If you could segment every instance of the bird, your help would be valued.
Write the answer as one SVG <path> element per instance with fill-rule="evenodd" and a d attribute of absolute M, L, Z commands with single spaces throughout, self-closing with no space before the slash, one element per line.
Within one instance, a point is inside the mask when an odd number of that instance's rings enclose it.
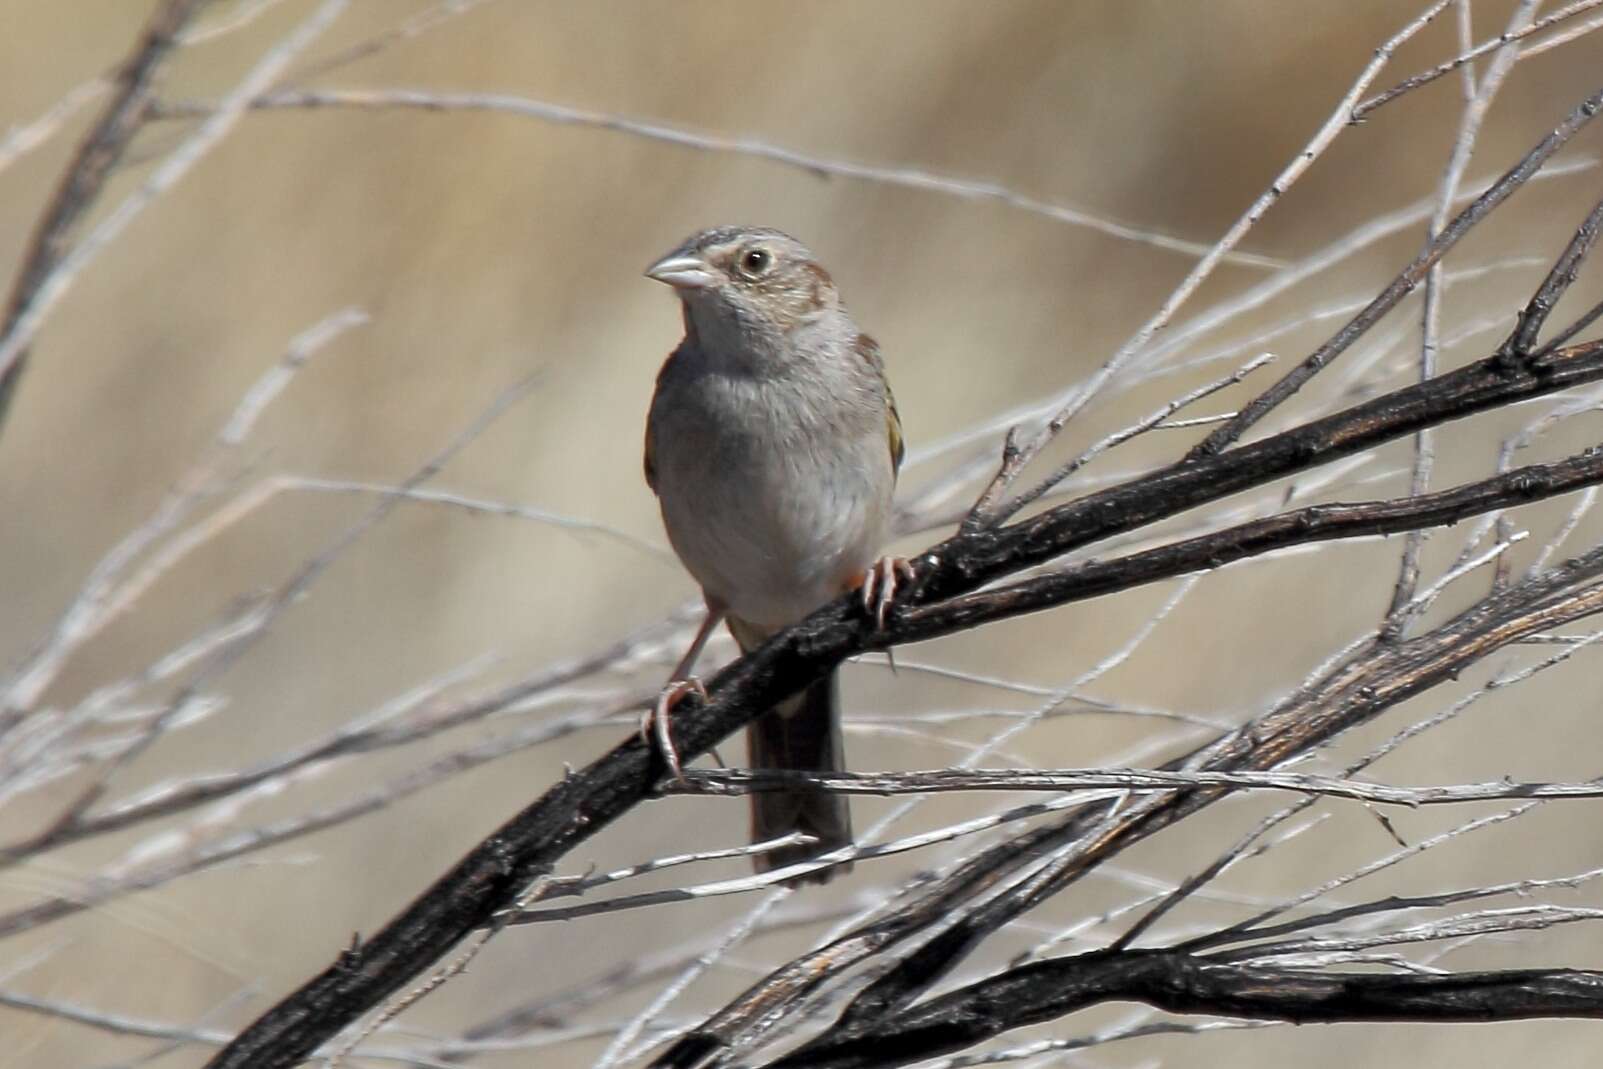
<path fill-rule="evenodd" d="M 881 628 L 900 584 L 915 576 L 906 559 L 878 555 L 889 529 L 894 491 L 904 451 L 901 422 L 877 342 L 857 327 L 828 272 L 806 246 L 786 233 L 766 227 L 722 226 L 696 232 L 645 270 L 646 277 L 671 286 L 682 304 L 684 337 L 659 369 L 646 426 L 644 476 L 657 497 L 670 545 L 702 591 L 707 615 L 641 727 L 654 736 L 673 775 L 682 776 L 669 725 L 672 707 L 690 693 L 707 694 L 692 669 L 710 635 L 723 621 L 744 653 L 846 591 L 859 590 L 863 607 Z M 827 772 L 844 769 L 838 683 L 833 672 L 753 720 L 747 730 L 750 767 Z M 799 831 L 812 839 L 752 855 L 757 872 L 789 867 L 853 843 L 846 797 L 812 786 L 751 794 L 752 841 L 755 845 Z M 826 882 L 851 866 L 841 864 L 806 871 L 786 883 Z"/>

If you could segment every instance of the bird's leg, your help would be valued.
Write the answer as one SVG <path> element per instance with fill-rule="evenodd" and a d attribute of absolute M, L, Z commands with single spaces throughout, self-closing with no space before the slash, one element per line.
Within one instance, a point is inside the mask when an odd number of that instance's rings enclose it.
<path fill-rule="evenodd" d="M 671 738 L 669 720 L 671 711 L 687 694 L 695 693 L 706 701 L 708 693 L 702 681 L 690 673 L 715 627 L 724 619 L 724 611 L 709 605 L 707 613 L 690 646 L 675 668 L 651 709 L 642 716 L 639 728 L 642 741 L 654 739 L 672 775 L 678 780 L 684 779 L 680 760 Z"/>
<path fill-rule="evenodd" d="M 905 558 L 886 556 L 880 558 L 861 574 L 859 581 L 861 601 L 864 611 L 872 616 L 880 630 L 884 629 L 889 608 L 893 604 L 900 580 L 911 582 L 915 575 L 913 565 Z"/>

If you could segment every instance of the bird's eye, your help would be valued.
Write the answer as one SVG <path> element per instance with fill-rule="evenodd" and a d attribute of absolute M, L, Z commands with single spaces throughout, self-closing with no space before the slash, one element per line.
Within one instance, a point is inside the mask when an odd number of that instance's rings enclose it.
<path fill-rule="evenodd" d="M 772 261 L 771 255 L 766 249 L 754 248 L 743 253 L 740 259 L 740 267 L 743 273 L 750 277 L 758 276 L 768 269 Z"/>

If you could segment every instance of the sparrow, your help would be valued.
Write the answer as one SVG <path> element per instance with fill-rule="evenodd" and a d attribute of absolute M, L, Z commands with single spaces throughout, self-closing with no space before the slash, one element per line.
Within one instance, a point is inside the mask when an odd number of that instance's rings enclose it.
<path fill-rule="evenodd" d="M 903 445 L 901 424 L 877 343 L 855 325 L 829 273 L 803 244 L 779 230 L 728 225 L 697 232 L 649 267 L 644 275 L 672 287 L 682 303 L 684 337 L 659 371 L 645 432 L 645 480 L 658 497 L 669 543 L 704 595 L 707 613 L 695 637 L 646 719 L 673 774 L 681 774 L 668 723 L 672 706 L 690 692 L 707 693 L 691 671 L 710 634 L 724 622 L 743 653 L 847 591 L 860 590 L 863 606 L 882 626 L 899 581 L 913 577 L 906 560 L 877 555 L 888 528 Z M 752 721 L 746 732 L 752 768 L 836 771 L 844 768 L 838 685 L 834 672 Z M 814 787 L 751 794 L 752 837 L 755 844 L 800 831 L 813 840 L 753 855 L 759 872 L 803 862 L 853 842 L 846 797 Z M 794 882 L 824 882 L 851 867 L 841 864 L 799 877 Z"/>

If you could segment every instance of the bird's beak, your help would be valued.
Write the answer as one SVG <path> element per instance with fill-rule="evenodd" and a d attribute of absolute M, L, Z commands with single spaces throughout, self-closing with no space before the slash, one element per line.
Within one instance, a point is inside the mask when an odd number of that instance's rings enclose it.
<path fill-rule="evenodd" d="M 696 290 L 712 286 L 716 277 L 710 265 L 700 257 L 692 254 L 673 253 L 650 266 L 644 273 L 646 277 L 665 283 L 681 291 Z"/>

